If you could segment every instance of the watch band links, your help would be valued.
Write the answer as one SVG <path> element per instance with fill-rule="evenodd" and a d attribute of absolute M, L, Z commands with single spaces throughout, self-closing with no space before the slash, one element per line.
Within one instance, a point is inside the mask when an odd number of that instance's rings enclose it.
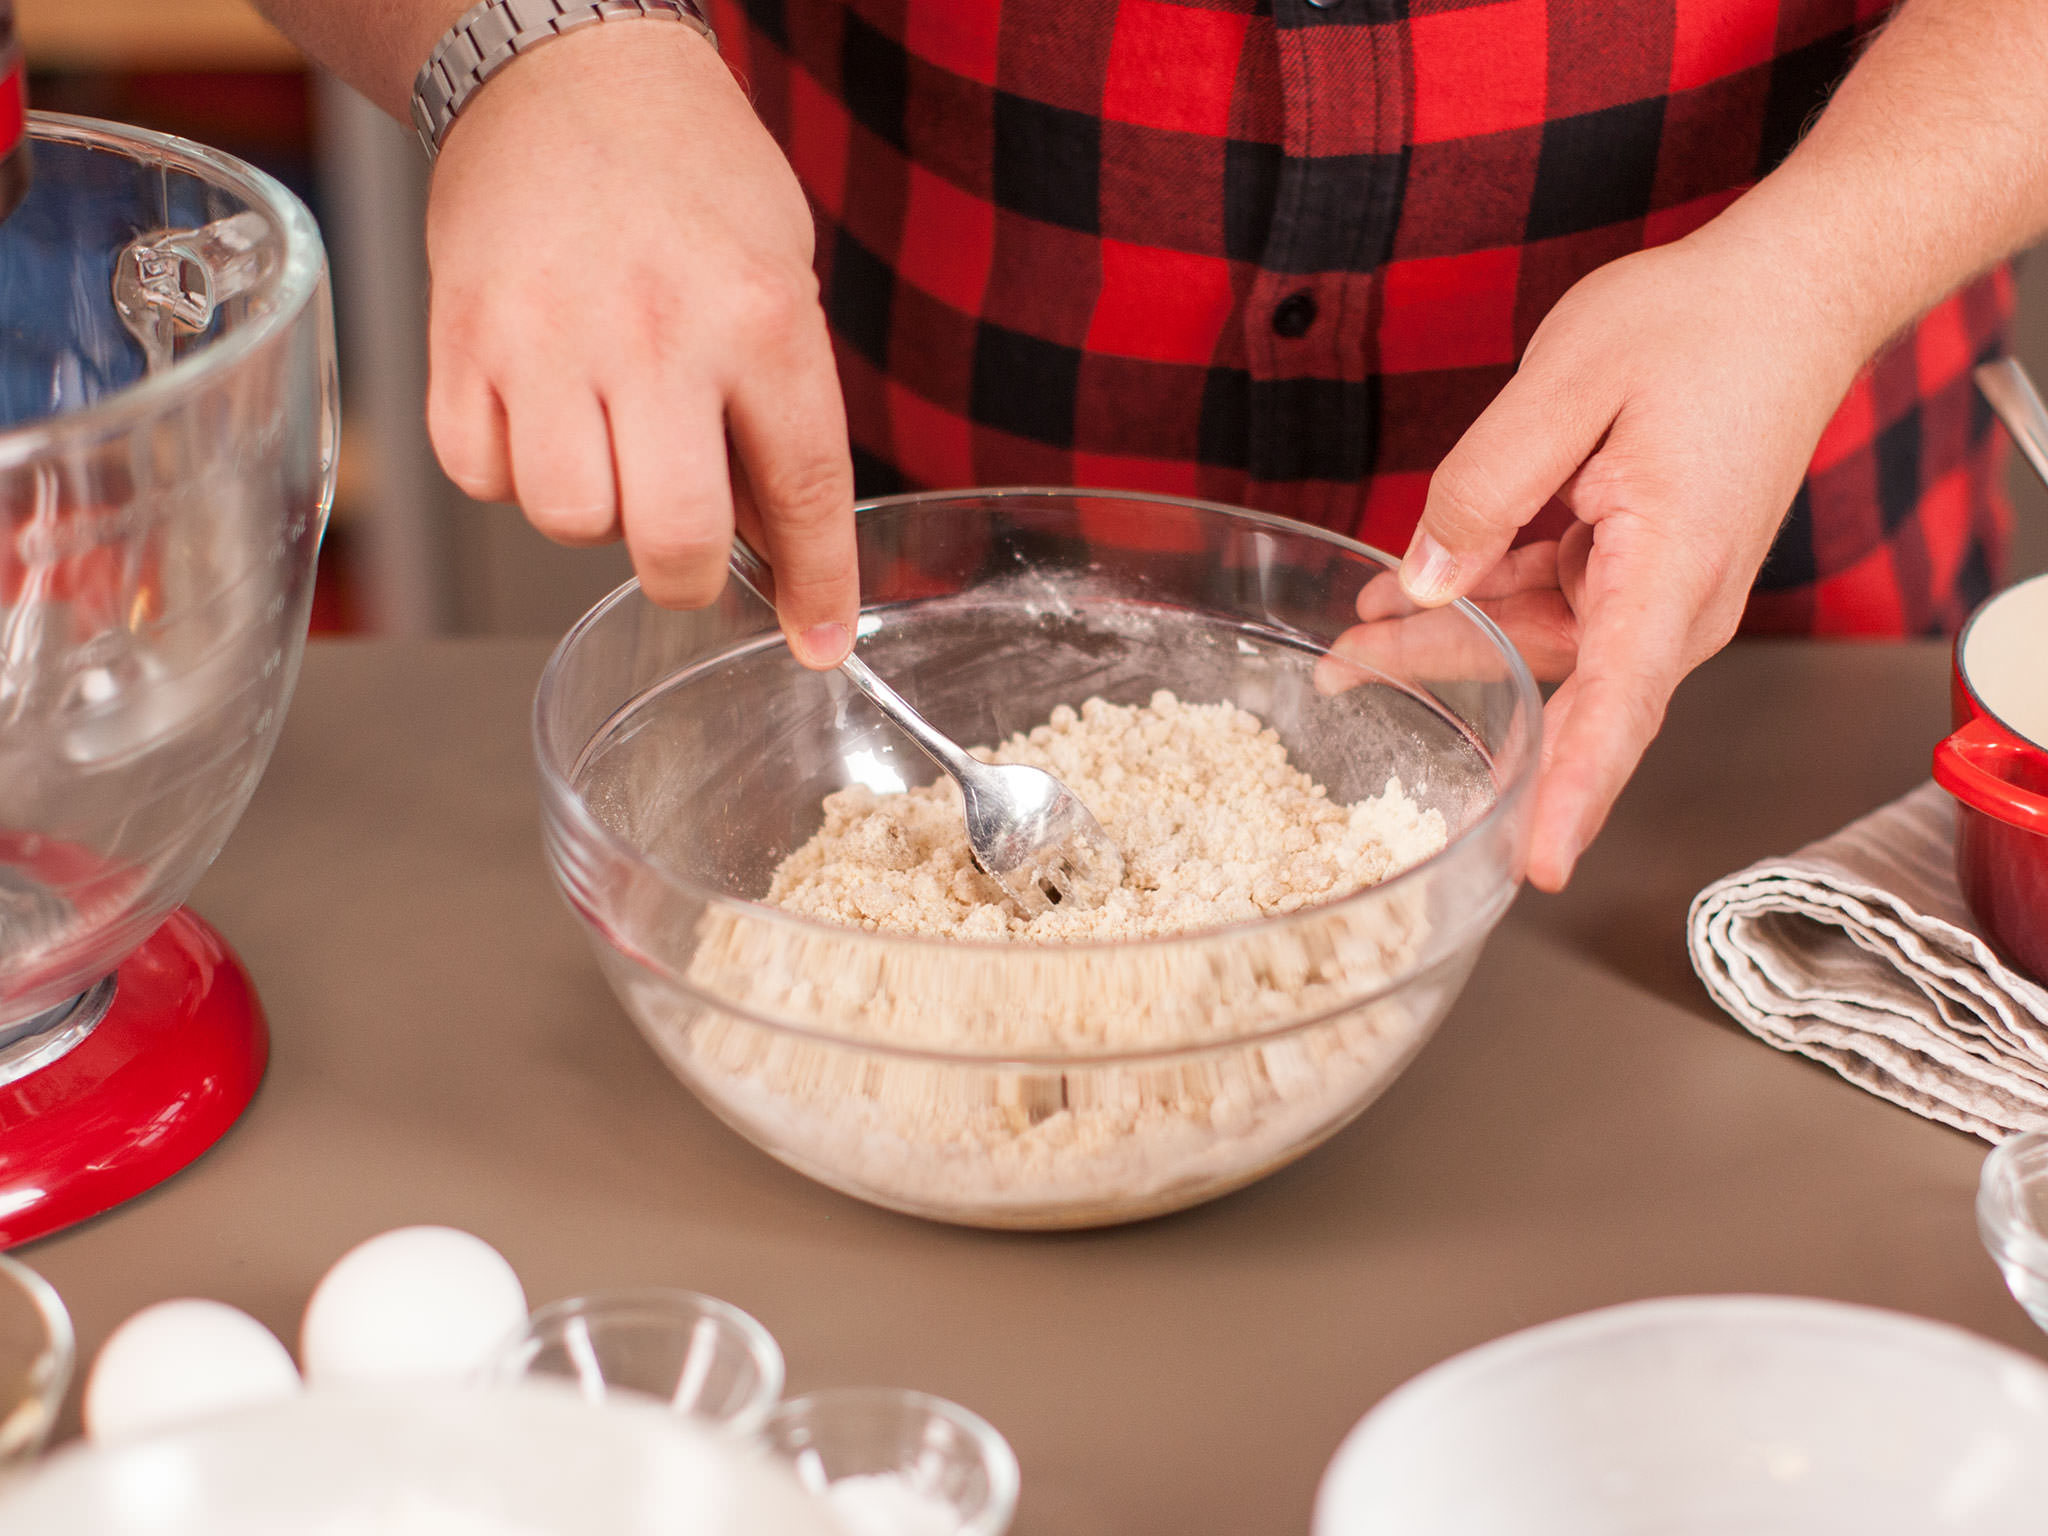
<path fill-rule="evenodd" d="M 416 76 L 411 99 L 411 116 L 431 162 L 436 157 L 449 128 L 476 90 L 519 53 L 585 25 L 627 19 L 677 20 L 699 32 L 716 47 L 718 41 L 699 0 L 482 0 L 463 13 L 445 33 Z"/>

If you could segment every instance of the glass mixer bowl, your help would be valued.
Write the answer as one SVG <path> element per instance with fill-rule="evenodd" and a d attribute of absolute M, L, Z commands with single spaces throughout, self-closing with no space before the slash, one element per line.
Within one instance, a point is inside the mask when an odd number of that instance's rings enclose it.
<path fill-rule="evenodd" d="M 774 867 L 820 826 L 822 796 L 852 783 L 884 791 L 930 780 L 931 768 L 838 673 L 808 673 L 789 654 L 766 607 L 733 589 L 699 614 L 658 610 L 628 583 L 567 635 L 541 679 L 534 716 L 548 857 L 624 1007 L 678 1075 L 727 1122 L 788 1165 L 847 1193 L 919 1215 L 989 1226 L 1054 1227 L 1111 1223 L 1182 1207 L 1240 1186 L 1301 1154 L 1349 1121 L 1395 1077 L 1446 1012 L 1516 888 L 1541 717 L 1535 684 L 1504 636 L 1470 605 L 1419 613 L 1398 598 L 1388 557 L 1317 529 L 1223 506 L 1110 493 L 1010 491 L 891 499 L 861 509 L 862 655 L 956 741 L 991 744 L 1091 695 L 1131 704 L 1165 687 L 1187 702 L 1234 701 L 1276 730 L 1296 763 L 1343 803 L 1379 793 L 1392 775 L 1452 833 L 1442 853 L 1344 901 L 1181 938 L 1069 945 L 981 943 L 894 936 L 807 920 L 760 904 Z M 1360 626 L 1355 603 L 1371 582 L 1376 623 Z"/>
<path fill-rule="evenodd" d="M 113 1011 L 151 991 L 182 996 L 167 970 L 222 965 L 197 919 L 165 920 L 217 853 L 250 796 L 275 743 L 306 635 L 315 558 L 331 496 L 338 421 L 328 293 L 322 246 L 308 211 L 276 181 L 236 161 L 183 140 L 90 120 L 33 114 L 34 178 L 24 203 L 0 225 L 0 1089 L 69 1058 L 65 1085 L 0 1100 L 0 1245 L 48 1228 L 14 1219 L 48 1193 L 51 1148 L 95 1169 L 105 1148 L 50 1117 L 103 1079 L 76 1053 Z M 175 954 L 129 984 L 116 970 L 154 934 Z M 250 1089 L 261 1060 L 260 1036 L 236 1045 Z M 166 1077 L 157 1108 L 182 1102 Z"/>

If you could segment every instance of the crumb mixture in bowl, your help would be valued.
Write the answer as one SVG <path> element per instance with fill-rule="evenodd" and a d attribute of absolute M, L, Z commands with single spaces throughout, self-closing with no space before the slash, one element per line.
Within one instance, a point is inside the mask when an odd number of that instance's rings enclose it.
<path fill-rule="evenodd" d="M 1188 1206 L 1258 1178 L 1332 1134 L 1384 1091 L 1445 1016 L 1517 887 L 1541 742 L 1541 695 L 1505 636 L 1469 604 L 1360 621 L 1359 594 L 1398 569 L 1395 559 L 1315 527 L 1236 507 L 1110 492 L 1016 489 L 894 497 L 858 509 L 863 657 L 945 731 L 1047 767 L 1073 785 L 1120 843 L 1132 878 L 1098 913 L 1055 911 L 1026 923 L 971 871 L 947 788 L 904 790 L 927 772 L 912 748 L 842 675 L 803 669 L 765 606 L 737 591 L 692 614 L 656 608 L 630 583 L 592 610 L 558 646 L 536 693 L 534 724 L 548 862 L 626 1011 L 691 1090 L 742 1135 L 797 1170 L 865 1200 L 942 1220 L 1016 1228 L 1106 1224 Z"/>
<path fill-rule="evenodd" d="M 1361 1003 L 1412 972 L 1429 930 L 1422 899 L 1324 908 L 1442 849 L 1448 836 L 1442 814 L 1417 807 L 1397 779 L 1353 806 L 1334 803 L 1255 716 L 1230 703 L 1189 704 L 1161 691 L 1142 707 L 1091 700 L 985 755 L 1048 768 L 1082 797 L 1126 855 L 1126 881 L 1101 907 L 1023 917 L 972 864 L 952 781 L 882 796 L 854 786 L 826 798 L 824 826 L 776 869 L 768 904 L 845 928 L 939 940 L 880 957 L 872 943 L 727 907 L 707 913 L 690 973 L 694 984 L 752 1013 L 817 1020 L 845 1042 L 767 1028 L 719 1010 L 692 1011 L 655 1035 L 666 1055 L 718 1110 L 812 1177 L 900 1209 L 993 1225 L 1066 1226 L 1132 1219 L 1247 1183 L 1344 1124 L 1420 1045 L 1464 970 Z M 1082 1053 L 1060 1068 L 918 1057 L 920 1049 L 995 1059 Z M 1297 1019 L 1324 1021 L 1264 1039 Z"/>
<path fill-rule="evenodd" d="M 1068 779 L 1117 839 L 1134 877 L 1099 913 L 1055 911 L 1024 925 L 969 869 L 946 788 L 905 789 L 927 766 L 841 674 L 804 670 L 764 604 L 735 591 L 698 613 L 664 611 L 627 583 L 562 639 L 534 698 L 548 864 L 632 1020 L 701 1101 L 770 1155 L 847 1194 L 943 1221 L 995 1227 L 1078 1227 L 1133 1220 L 1225 1194 L 1315 1146 L 1373 1102 L 1445 1017 L 1518 885 L 1542 734 L 1542 697 L 1508 639 L 1466 603 L 1360 621 L 1359 592 L 1387 581 L 1398 561 L 1313 526 L 1239 508 L 1114 492 L 1012 489 L 887 499 L 858 509 L 864 659 L 957 741 L 983 741 Z"/>
<path fill-rule="evenodd" d="M 823 828 L 778 867 L 766 900 L 791 912 L 879 932 L 988 941 L 1048 943 L 1156 938 L 1228 926 L 1347 896 L 1439 850 L 1447 839 L 1442 816 L 1416 807 L 1395 779 L 1376 797 L 1343 807 L 1291 763 L 1276 733 L 1233 703 L 1186 704 L 1162 689 L 1144 706 L 1120 706 L 1097 699 L 1052 710 L 1049 723 L 1010 738 L 984 760 L 1045 768 L 1078 794 L 1126 856 L 1125 882 L 1095 909 L 1055 909 L 1027 920 L 972 863 L 964 830 L 960 792 L 951 779 L 889 796 L 856 785 L 827 797 Z"/>

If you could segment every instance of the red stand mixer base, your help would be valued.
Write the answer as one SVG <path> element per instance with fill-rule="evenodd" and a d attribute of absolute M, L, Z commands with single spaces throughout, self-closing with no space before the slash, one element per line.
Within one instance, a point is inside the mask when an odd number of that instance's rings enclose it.
<path fill-rule="evenodd" d="M 269 1034 L 252 985 L 239 960 L 212 928 L 182 907 L 117 968 L 115 996 L 100 1023 L 67 1054 L 0 1089 L 0 1250 L 37 1238 L 101 1213 L 160 1183 L 195 1160 L 231 1127 L 252 1098 L 267 1065 Z"/>

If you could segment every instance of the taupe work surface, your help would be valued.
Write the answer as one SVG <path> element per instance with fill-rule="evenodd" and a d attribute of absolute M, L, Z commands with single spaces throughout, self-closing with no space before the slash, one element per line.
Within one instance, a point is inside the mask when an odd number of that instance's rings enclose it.
<path fill-rule="evenodd" d="M 132 1309 L 172 1295 L 212 1296 L 249 1309 L 292 1342 L 305 1298 L 326 1266 L 357 1239 L 404 1222 L 451 1222 L 501 1246 L 537 1301 L 585 1289 L 662 1283 L 710 1291 L 753 1311 L 786 1348 L 792 1388 L 884 1381 L 936 1391 L 984 1412 L 1017 1446 L 1026 1485 L 1017 1536 L 1245 1536 L 1304 1532 L 1319 1473 L 1349 1425 L 1401 1380 L 1456 1351 L 1520 1327 L 1627 1298 L 1706 1291 L 1815 1293 L 1924 1313 L 2048 1356 L 1975 1240 L 1971 1202 L 1983 1145 L 1902 1112 L 1741 1033 L 1707 1001 L 1683 954 L 1683 912 L 1698 886 L 1763 854 L 1788 850 L 1917 783 L 1946 716 L 1941 647 L 1741 645 L 1686 683 L 1661 740 L 1568 895 L 1521 897 L 1435 1042 L 1362 1120 L 1306 1160 L 1223 1202 L 1137 1227 L 1062 1237 L 954 1231 L 877 1211 L 809 1184 L 725 1131 L 661 1066 L 614 1003 L 542 866 L 526 713 L 543 646 L 501 642 L 314 645 L 281 747 L 246 818 L 194 899 L 253 970 L 275 1033 L 271 1075 L 245 1120 L 210 1156 L 153 1195 L 25 1251 L 75 1309 L 85 1358 Z"/>

